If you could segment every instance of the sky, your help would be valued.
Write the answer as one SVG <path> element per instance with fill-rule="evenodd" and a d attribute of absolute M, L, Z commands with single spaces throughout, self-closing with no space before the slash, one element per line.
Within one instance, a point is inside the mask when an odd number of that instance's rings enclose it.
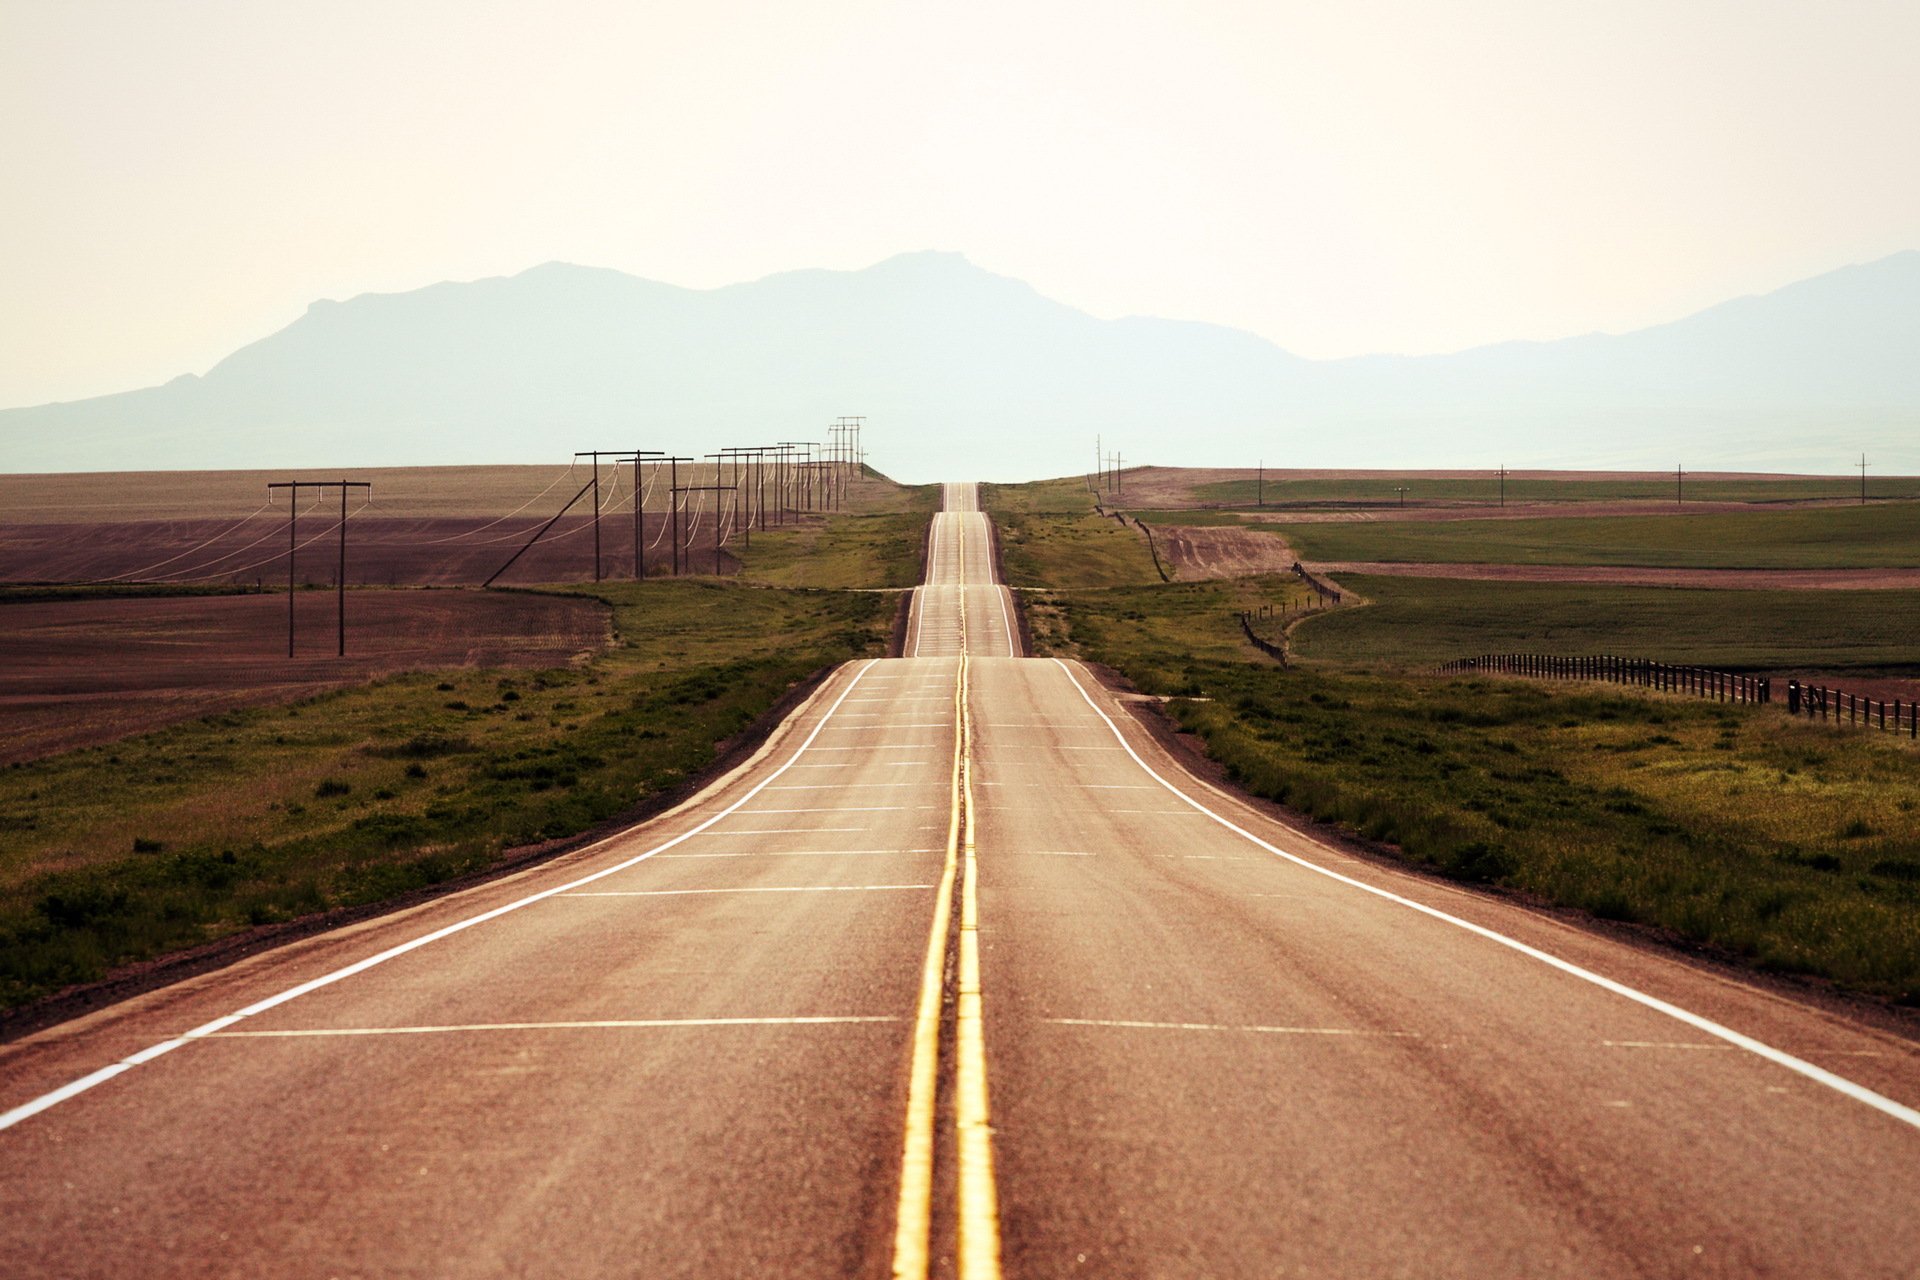
<path fill-rule="evenodd" d="M 1101 317 L 1142 314 L 1237 325 L 1308 357 L 1449 351 L 1492 341 L 1628 330 L 1920 244 L 1920 4 L 1860 2 L 1476 0 L 1472 2 L 1058 3 L 341 3 L 0 0 L 0 407 L 92 396 L 194 373 L 299 317 L 309 302 L 515 272 L 557 258 L 705 288 L 803 267 L 860 268 L 903 251 L 944 248 Z"/>

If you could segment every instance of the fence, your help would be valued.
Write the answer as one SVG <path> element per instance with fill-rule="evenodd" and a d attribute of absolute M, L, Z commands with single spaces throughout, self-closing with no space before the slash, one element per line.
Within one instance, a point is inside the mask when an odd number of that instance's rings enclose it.
<path fill-rule="evenodd" d="M 1239 622 L 1248 641 L 1261 651 L 1285 666 L 1290 664 L 1284 645 L 1274 644 L 1258 635 L 1251 626 L 1250 613 L 1246 611 L 1238 613 Z"/>
<path fill-rule="evenodd" d="M 1487 655 L 1457 660 L 1438 668 L 1440 675 L 1482 672 L 1544 678 L 1577 679 L 1636 686 L 1667 692 L 1684 693 L 1720 701 L 1763 705 L 1771 701 L 1770 678 L 1609 655 L 1573 656 L 1515 653 Z"/>
<path fill-rule="evenodd" d="M 1317 577 L 1296 560 L 1292 566 L 1292 571 L 1326 601 L 1330 600 L 1334 604 L 1341 604 L 1342 597 L 1339 589 Z"/>
<path fill-rule="evenodd" d="M 1920 701 L 1907 702 L 1897 699 L 1890 702 L 1790 680 L 1787 686 L 1787 707 L 1789 712 L 1840 724 L 1876 728 L 1897 734 L 1905 730 L 1911 738 L 1920 738 Z"/>

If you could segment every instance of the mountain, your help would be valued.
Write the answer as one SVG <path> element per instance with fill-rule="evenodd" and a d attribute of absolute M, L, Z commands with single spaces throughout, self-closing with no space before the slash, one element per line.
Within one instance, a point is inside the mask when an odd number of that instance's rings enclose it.
<path fill-rule="evenodd" d="M 1096 432 L 1133 462 L 1209 465 L 1471 467 L 1492 465 L 1838 471 L 1864 448 L 1879 474 L 1920 472 L 1920 252 L 1905 252 L 1629 334 L 1500 344 L 1447 355 L 1308 361 L 1238 329 L 1146 318 L 1101 321 L 946 253 L 905 254 L 857 272 L 801 270 L 724 288 L 692 291 L 607 270 L 552 263 L 516 275 L 312 305 L 296 323 L 233 354 L 203 375 L 83 401 L 0 411 L 0 471 L 142 469 L 446 464 L 559 460 L 576 449 L 634 447 L 697 454 L 725 445 L 824 436 L 824 424 L 840 414 L 866 414 L 870 460 L 899 478 L 1020 478 L 1085 470 Z"/>

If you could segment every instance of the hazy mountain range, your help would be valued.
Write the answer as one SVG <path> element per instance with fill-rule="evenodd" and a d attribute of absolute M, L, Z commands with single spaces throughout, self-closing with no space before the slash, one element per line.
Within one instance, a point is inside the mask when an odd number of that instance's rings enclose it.
<path fill-rule="evenodd" d="M 1909 251 L 1633 333 L 1494 345 L 1448 355 L 1308 361 L 1243 330 L 1149 318 L 1099 320 L 944 252 L 906 254 L 857 272 L 802 270 L 708 291 L 679 288 L 608 270 L 553 263 L 517 275 L 312 305 L 298 321 L 224 359 L 203 376 L 184 375 L 162 386 L 74 402 L 0 411 L 0 471 L 265 467 L 559 461 L 576 449 L 636 447 L 695 454 L 730 444 L 825 438 L 824 425 L 838 414 L 866 414 L 869 460 L 899 478 L 1025 478 L 1087 470 L 1096 432 L 1132 464 L 1401 467 L 1567 466 L 1840 471 L 1864 449 L 1878 474 L 1920 473 L 1920 252 Z"/>

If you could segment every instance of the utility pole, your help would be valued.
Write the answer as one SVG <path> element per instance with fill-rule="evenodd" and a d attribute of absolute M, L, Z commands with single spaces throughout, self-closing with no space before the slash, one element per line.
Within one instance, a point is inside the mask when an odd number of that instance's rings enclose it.
<path fill-rule="evenodd" d="M 1096 472 L 1100 477 L 1098 488 L 1106 488 L 1107 475 L 1106 456 L 1103 449 L 1103 439 L 1097 432 L 1096 437 Z"/>
<path fill-rule="evenodd" d="M 290 495 L 288 575 L 288 658 L 295 657 L 295 620 L 294 599 L 297 586 L 295 572 L 297 513 L 300 489 L 323 490 L 338 487 L 341 498 L 337 583 L 337 654 L 344 657 L 344 582 L 346 562 L 347 496 L 349 488 L 366 490 L 370 502 L 371 482 L 342 481 L 306 481 L 274 482 L 267 485 L 270 502 L 274 490 L 287 489 Z"/>
<path fill-rule="evenodd" d="M 789 497 L 794 505 L 796 517 L 803 508 L 800 492 L 800 486 L 803 473 L 800 469 L 799 450 L 807 443 L 796 441 L 779 441 L 780 448 L 787 450 L 789 477 Z"/>
<path fill-rule="evenodd" d="M 670 466 L 669 536 L 671 543 L 671 573 L 678 577 L 681 571 L 680 513 L 679 496 L 681 490 L 678 484 L 678 464 L 682 462 L 694 462 L 690 457 L 671 456 L 660 459 Z"/>
<path fill-rule="evenodd" d="M 643 536 L 644 530 L 643 491 L 641 467 L 643 458 L 657 458 L 662 456 L 661 451 L 633 450 L 628 458 L 633 467 L 633 489 L 634 511 L 633 529 L 635 572 L 635 581 L 644 581 L 645 574 Z"/>
<path fill-rule="evenodd" d="M 1676 467 L 1676 506 L 1683 505 L 1683 479 L 1684 473 L 1682 467 L 1678 465 Z"/>
<path fill-rule="evenodd" d="M 1257 464 L 1256 504 L 1257 508 L 1264 508 L 1263 490 L 1264 480 L 1264 463 L 1262 458 Z"/>
<path fill-rule="evenodd" d="M 1399 498 L 1399 507 L 1404 509 L 1406 495 L 1409 490 L 1409 486 L 1395 486 L 1394 490 Z"/>
<path fill-rule="evenodd" d="M 1499 506 L 1504 509 L 1504 485 L 1507 474 L 1507 470 L 1502 463 L 1499 470 Z"/>
<path fill-rule="evenodd" d="M 633 451 L 592 450 L 575 452 L 574 457 L 588 456 L 592 461 L 592 476 L 594 551 L 594 578 L 596 582 L 602 581 L 602 548 L 600 524 L 601 506 L 601 493 L 599 479 L 599 461 L 602 456 L 611 458 L 616 469 L 620 463 L 636 459 L 638 455 Z M 638 502 L 638 489 L 636 489 L 636 511 Z M 638 477 L 638 469 L 636 464 L 636 481 Z"/>
<path fill-rule="evenodd" d="M 1863 451 L 1858 466 L 1861 474 L 1860 491 L 1860 505 L 1865 505 L 1867 501 L 1866 472 L 1869 464 Z"/>

